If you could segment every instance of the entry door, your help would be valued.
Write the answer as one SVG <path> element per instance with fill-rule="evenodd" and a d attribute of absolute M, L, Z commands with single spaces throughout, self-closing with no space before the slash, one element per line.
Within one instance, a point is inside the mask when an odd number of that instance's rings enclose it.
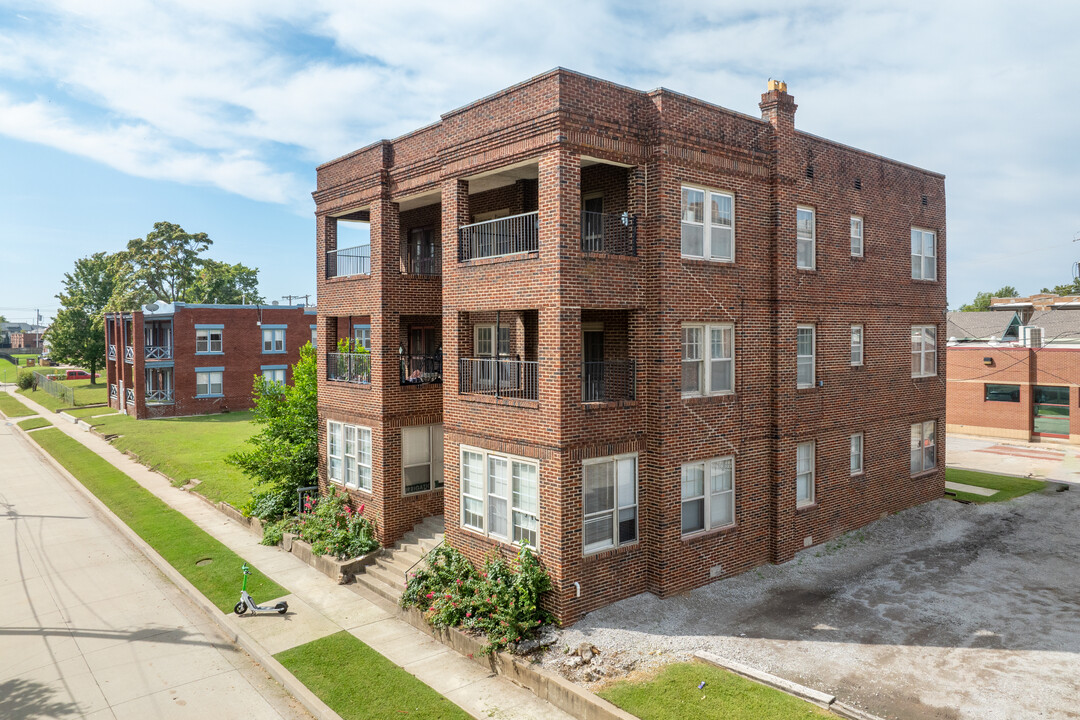
<path fill-rule="evenodd" d="M 588 330 L 583 332 L 583 378 L 584 382 L 583 393 L 585 402 L 600 401 L 604 399 L 604 367 L 603 363 L 604 355 L 603 330 Z"/>
<path fill-rule="evenodd" d="M 1069 387 L 1051 386 L 1034 386 L 1032 395 L 1033 409 L 1033 433 L 1037 435 L 1065 437 L 1070 436 L 1070 391 Z"/>

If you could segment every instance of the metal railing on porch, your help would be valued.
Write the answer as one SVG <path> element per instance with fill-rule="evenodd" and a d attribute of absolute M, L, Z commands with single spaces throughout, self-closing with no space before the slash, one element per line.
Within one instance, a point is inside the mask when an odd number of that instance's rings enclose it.
<path fill-rule="evenodd" d="M 110 400 L 114 400 L 118 398 L 118 388 L 116 384 L 109 384 L 109 394 Z"/>
<path fill-rule="evenodd" d="M 135 392 L 133 387 L 129 387 L 125 389 L 125 399 L 127 405 L 135 405 Z"/>
<path fill-rule="evenodd" d="M 441 267 L 441 256 L 442 250 L 441 246 L 435 246 L 433 256 L 425 257 L 418 257 L 411 253 L 407 256 L 407 265 L 406 270 L 408 275 L 427 276 L 438 276 L 442 274 Z"/>
<path fill-rule="evenodd" d="M 442 355 L 402 355 L 400 363 L 400 381 L 402 385 L 411 384 L 420 384 L 442 382 Z"/>
<path fill-rule="evenodd" d="M 146 345 L 144 351 L 146 360 L 170 359 L 172 356 L 172 346 L 170 345 L 165 346 L 159 345 Z"/>
<path fill-rule="evenodd" d="M 160 389 L 151 390 L 147 389 L 145 395 L 145 402 L 148 404 L 168 404 L 174 402 L 174 395 L 171 389 L 166 390 Z"/>
<path fill-rule="evenodd" d="M 124 354 L 125 356 L 125 361 L 129 363 L 133 363 L 135 355 L 133 346 L 126 346 Z"/>
<path fill-rule="evenodd" d="M 360 384 L 371 384 L 371 357 L 369 353 L 327 353 L 327 379 L 331 381 L 339 381 Z"/>
<path fill-rule="evenodd" d="M 326 278 L 366 274 L 370 274 L 370 244 L 350 247 L 327 251 L 326 256 Z"/>
<path fill-rule="evenodd" d="M 636 361 L 632 359 L 595 362 L 586 362 L 582 364 L 582 394 L 583 402 L 607 402 L 623 400 L 634 400 L 636 396 Z"/>
<path fill-rule="evenodd" d="M 116 346 L 115 344 L 108 344 L 108 359 L 115 360 L 117 355 Z"/>
<path fill-rule="evenodd" d="M 475 394 L 509 398 L 537 400 L 539 395 L 538 380 L 539 361 L 525 361 L 501 358 L 460 358 L 459 390 L 460 394 Z"/>
<path fill-rule="evenodd" d="M 536 211 L 462 226 L 458 228 L 459 252 L 459 261 L 536 251 L 538 250 L 539 228 L 539 215 Z"/>
<path fill-rule="evenodd" d="M 629 213 L 604 213 L 583 211 L 581 225 L 582 251 L 637 256 L 637 217 Z"/>

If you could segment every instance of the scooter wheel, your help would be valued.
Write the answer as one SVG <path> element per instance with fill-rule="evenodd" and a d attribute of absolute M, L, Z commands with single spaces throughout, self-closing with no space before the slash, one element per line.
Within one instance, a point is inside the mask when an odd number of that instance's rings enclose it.
<path fill-rule="evenodd" d="M 278 614 L 284 614 L 287 612 L 288 608 L 287 602 L 280 602 L 275 606 L 277 610 Z"/>
<path fill-rule="evenodd" d="M 234 607 L 234 613 L 238 615 L 242 615 L 246 612 L 247 608 L 246 604 L 242 601 L 237 603 Z"/>

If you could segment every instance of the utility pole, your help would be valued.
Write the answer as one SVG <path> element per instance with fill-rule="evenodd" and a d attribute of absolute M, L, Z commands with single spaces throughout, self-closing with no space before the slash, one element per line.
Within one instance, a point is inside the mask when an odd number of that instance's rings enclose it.
<path fill-rule="evenodd" d="M 282 299 L 286 301 L 289 305 L 293 304 L 293 299 L 296 298 L 296 299 L 303 298 L 305 307 L 309 304 L 310 294 L 298 295 L 300 294 L 294 295 L 288 295 L 282 296 Z"/>

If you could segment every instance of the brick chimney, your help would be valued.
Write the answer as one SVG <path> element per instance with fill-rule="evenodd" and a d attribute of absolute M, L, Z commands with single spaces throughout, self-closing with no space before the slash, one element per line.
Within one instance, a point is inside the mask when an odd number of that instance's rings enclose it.
<path fill-rule="evenodd" d="M 794 117 L 797 107 L 792 96 L 787 93 L 787 84 L 782 81 L 769 79 L 767 92 L 762 94 L 759 106 L 762 113 L 762 119 L 768 121 L 775 130 L 790 133 L 794 132 Z"/>

